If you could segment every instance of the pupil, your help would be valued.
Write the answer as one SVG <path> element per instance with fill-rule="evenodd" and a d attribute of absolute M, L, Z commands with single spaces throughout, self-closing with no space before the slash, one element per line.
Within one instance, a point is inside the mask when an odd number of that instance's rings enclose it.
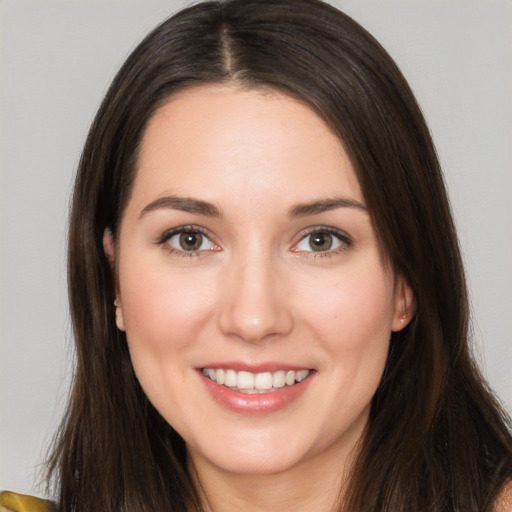
<path fill-rule="evenodd" d="M 198 250 L 201 245 L 202 241 L 202 235 L 198 233 L 186 232 L 180 235 L 180 244 L 183 249 L 189 251 Z"/>
<path fill-rule="evenodd" d="M 311 248 L 315 251 L 324 251 L 329 249 L 332 245 L 332 238 L 330 234 L 324 233 L 316 233 L 311 236 L 310 243 Z"/>

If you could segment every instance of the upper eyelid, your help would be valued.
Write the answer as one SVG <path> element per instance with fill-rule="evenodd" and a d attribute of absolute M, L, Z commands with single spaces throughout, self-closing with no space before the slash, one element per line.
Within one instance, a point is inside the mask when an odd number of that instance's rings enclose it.
<path fill-rule="evenodd" d="M 313 226 L 303 229 L 297 236 L 296 234 L 297 242 L 296 243 L 304 238 L 309 235 L 320 232 L 321 233 L 323 232 L 337 236 L 343 239 L 348 239 L 346 240 L 352 241 L 352 237 L 345 231 L 340 229 L 328 226 L 324 226 L 320 225 L 321 226 Z"/>
<path fill-rule="evenodd" d="M 212 238 L 213 236 L 209 231 L 204 228 L 200 226 L 194 225 L 183 225 L 179 226 L 165 230 L 160 236 L 159 238 L 163 240 L 171 237 L 177 234 L 185 232 L 197 232 L 208 237 L 208 238 Z"/>

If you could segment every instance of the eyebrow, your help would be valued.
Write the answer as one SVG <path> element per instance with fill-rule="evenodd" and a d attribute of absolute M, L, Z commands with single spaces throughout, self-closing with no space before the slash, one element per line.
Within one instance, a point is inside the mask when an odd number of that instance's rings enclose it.
<path fill-rule="evenodd" d="M 139 219 L 148 213 L 160 209 L 170 209 L 199 214 L 210 217 L 219 217 L 222 215 L 220 209 L 211 203 L 201 200 L 188 197 L 181 197 L 172 195 L 170 196 L 161 197 L 153 201 L 143 208 L 139 216 Z"/>
<path fill-rule="evenodd" d="M 348 198 L 330 198 L 306 203 L 298 204 L 291 207 L 288 213 L 288 217 L 300 217 L 318 214 L 331 210 L 342 207 L 354 208 L 367 211 L 367 207 L 362 203 L 354 199 Z"/>
<path fill-rule="evenodd" d="M 148 213 L 160 209 L 170 209 L 203 215 L 210 217 L 222 217 L 221 210 L 213 204 L 205 201 L 189 197 L 181 197 L 172 195 L 159 198 L 153 201 L 143 208 L 139 216 L 141 218 Z M 367 212 L 366 206 L 362 203 L 356 200 L 348 198 L 331 198 L 305 203 L 297 204 L 291 207 L 288 213 L 288 217 L 300 217 L 318 214 L 338 208 L 345 207 L 360 209 Z"/>

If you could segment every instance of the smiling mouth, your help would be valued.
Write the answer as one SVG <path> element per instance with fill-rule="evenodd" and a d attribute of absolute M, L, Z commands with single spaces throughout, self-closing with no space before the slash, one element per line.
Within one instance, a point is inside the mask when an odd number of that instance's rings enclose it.
<path fill-rule="evenodd" d="M 229 369 L 202 368 L 203 375 L 215 383 L 236 391 L 249 394 L 266 393 L 274 392 L 286 387 L 291 387 L 307 378 L 311 370 L 280 370 L 273 372 L 252 373 L 247 371 L 237 371 Z"/>

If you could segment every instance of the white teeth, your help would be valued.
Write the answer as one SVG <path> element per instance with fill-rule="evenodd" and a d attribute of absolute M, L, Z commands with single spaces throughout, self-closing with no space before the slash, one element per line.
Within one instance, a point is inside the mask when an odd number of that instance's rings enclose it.
<path fill-rule="evenodd" d="M 273 377 L 271 373 L 270 372 L 266 372 L 264 373 L 260 373 L 255 376 L 254 385 L 255 389 L 262 390 L 270 390 L 272 387 L 273 381 Z"/>
<path fill-rule="evenodd" d="M 300 382 L 306 378 L 308 376 L 309 372 L 308 370 L 301 370 L 297 372 L 296 373 L 295 380 L 298 382 Z"/>
<path fill-rule="evenodd" d="M 237 372 L 233 370 L 226 370 L 225 374 L 225 378 L 224 385 L 228 387 L 236 387 L 237 385 Z"/>
<path fill-rule="evenodd" d="M 285 387 L 283 386 L 286 384 L 285 379 L 285 373 L 283 370 L 279 370 L 273 374 L 272 381 L 272 387 L 277 388 Z"/>
<path fill-rule="evenodd" d="M 254 374 L 244 371 L 239 371 L 237 375 L 237 385 L 236 387 L 240 389 L 254 389 L 254 382 L 255 378 Z"/>
<path fill-rule="evenodd" d="M 289 371 L 286 373 L 285 380 L 286 385 L 290 386 L 294 384 L 295 380 L 295 371 Z"/>
<path fill-rule="evenodd" d="M 211 380 L 218 384 L 250 393 L 274 391 L 285 386 L 291 386 L 304 380 L 310 374 L 309 370 L 300 370 L 296 371 L 292 370 L 279 370 L 275 372 L 264 372 L 256 374 L 245 371 L 237 371 L 230 369 L 225 369 L 203 368 L 202 373 Z"/>
<path fill-rule="evenodd" d="M 216 379 L 215 379 L 218 384 L 224 384 L 225 380 L 225 371 L 222 369 L 217 369 L 216 372 Z"/>

